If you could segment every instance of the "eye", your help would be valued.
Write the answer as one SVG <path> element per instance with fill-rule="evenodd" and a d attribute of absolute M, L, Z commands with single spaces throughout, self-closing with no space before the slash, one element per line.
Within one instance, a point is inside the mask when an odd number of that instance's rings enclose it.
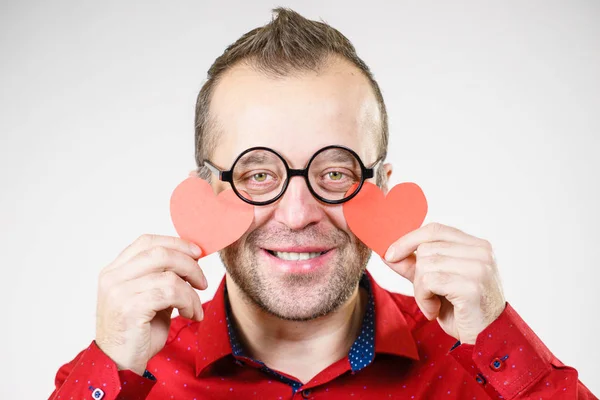
<path fill-rule="evenodd" d="M 343 178 L 344 174 L 338 171 L 333 171 L 328 173 L 328 176 L 330 179 L 335 181 L 340 180 Z"/>
<path fill-rule="evenodd" d="M 252 179 L 253 179 L 258 182 L 263 182 L 267 180 L 268 174 L 263 172 L 264 173 L 257 173 L 253 175 L 252 174 Z"/>

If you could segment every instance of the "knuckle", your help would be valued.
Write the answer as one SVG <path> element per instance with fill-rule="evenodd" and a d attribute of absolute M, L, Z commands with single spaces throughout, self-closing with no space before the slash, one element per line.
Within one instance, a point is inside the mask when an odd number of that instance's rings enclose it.
<path fill-rule="evenodd" d="M 152 288 L 149 294 L 152 300 L 157 303 L 162 303 L 167 300 L 167 295 L 165 289 L 161 288 Z"/>
<path fill-rule="evenodd" d="M 422 264 L 425 266 L 433 266 L 438 265 L 442 260 L 443 258 L 444 257 L 438 254 L 432 254 L 422 258 Z"/>
<path fill-rule="evenodd" d="M 164 299 L 171 303 L 174 301 L 178 292 L 176 283 L 172 283 L 163 287 L 163 293 Z"/>
<path fill-rule="evenodd" d="M 488 268 L 486 263 L 480 262 L 476 262 L 474 270 L 475 280 L 478 282 L 485 280 L 488 274 Z"/>
<path fill-rule="evenodd" d="M 421 279 L 421 283 L 423 287 L 429 287 L 435 283 L 437 279 L 437 274 L 433 272 L 426 272 L 422 274 Z"/>
<path fill-rule="evenodd" d="M 176 273 L 175 273 L 171 271 L 164 271 L 161 275 L 162 279 L 165 281 L 167 286 L 175 286 L 178 284 L 179 278 Z"/>
<path fill-rule="evenodd" d="M 478 262 L 478 268 L 476 268 L 477 274 L 476 279 L 477 277 L 478 282 L 486 282 L 490 280 L 494 275 L 495 273 L 495 268 L 493 263 L 484 262 L 480 262 L 479 264 Z"/>
<path fill-rule="evenodd" d="M 195 301 L 194 297 L 196 296 L 194 292 L 191 290 L 187 292 L 185 298 L 186 296 L 186 304 L 192 309 L 196 308 L 195 307 Z"/>
<path fill-rule="evenodd" d="M 170 256 L 170 250 L 162 246 L 153 246 L 148 252 L 148 254 L 151 258 L 159 260 L 165 260 L 169 258 Z"/>
<path fill-rule="evenodd" d="M 123 305 L 127 303 L 123 297 L 123 291 L 118 286 L 113 286 L 108 290 L 104 292 L 104 299 L 106 303 L 111 309 L 119 310 L 123 309 Z"/>
<path fill-rule="evenodd" d="M 486 254 L 485 261 L 488 266 L 491 266 L 495 264 L 495 257 L 493 252 L 491 251 L 487 251 Z"/>
<path fill-rule="evenodd" d="M 489 241 L 485 239 L 481 239 L 481 247 L 482 247 L 490 251 L 491 252 L 493 248 L 491 243 Z"/>
<path fill-rule="evenodd" d="M 427 226 L 430 231 L 432 234 L 436 234 L 440 232 L 444 229 L 444 226 L 441 224 L 437 222 L 432 222 L 427 225 Z"/>
<path fill-rule="evenodd" d="M 423 287 L 428 286 L 431 280 L 431 273 L 429 272 L 423 272 L 425 273 L 421 273 L 419 278 L 418 281 L 420 282 L 420 286 Z"/>
<path fill-rule="evenodd" d="M 464 289 L 465 293 L 468 298 L 478 298 L 481 296 L 482 290 L 481 292 L 481 287 L 478 283 L 472 282 L 468 283 L 464 283 Z"/>
<path fill-rule="evenodd" d="M 415 274 L 421 274 L 425 273 L 428 269 L 429 264 L 428 261 L 429 257 L 417 257 L 417 259 L 415 265 Z"/>
<path fill-rule="evenodd" d="M 496 275 L 497 271 L 496 267 L 494 263 L 486 263 L 485 266 L 485 279 L 488 280 L 492 279 L 495 275 Z"/>
<path fill-rule="evenodd" d="M 419 245 L 416 252 L 418 256 L 423 257 L 428 255 L 432 253 L 434 249 L 434 245 L 430 242 L 426 242 Z"/>
<path fill-rule="evenodd" d="M 154 236 L 150 234 L 142 234 L 136 239 L 135 243 L 140 245 L 150 247 L 154 240 Z"/>
<path fill-rule="evenodd" d="M 139 309 L 135 303 L 135 302 L 130 299 L 128 300 L 130 301 L 125 301 L 121 303 L 120 307 L 116 308 L 115 311 L 115 315 L 116 315 L 122 319 L 126 319 L 127 317 L 128 316 L 133 314 L 137 311 L 139 310 Z"/>
<path fill-rule="evenodd" d="M 114 285 L 114 279 L 110 271 L 108 271 L 104 270 L 100 272 L 98 280 L 98 291 L 101 293 L 105 293 L 109 291 Z"/>

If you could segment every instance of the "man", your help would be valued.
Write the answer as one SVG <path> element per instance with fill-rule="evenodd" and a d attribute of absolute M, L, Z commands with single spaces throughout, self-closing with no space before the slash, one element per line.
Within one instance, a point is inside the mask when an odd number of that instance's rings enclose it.
<path fill-rule="evenodd" d="M 504 299 L 490 243 L 442 224 L 429 224 L 398 239 L 386 252 L 386 264 L 414 284 L 415 298 L 382 290 L 365 269 L 371 251 L 348 229 L 342 209 L 350 185 L 366 179 L 387 192 L 392 166 L 384 161 L 388 139 L 387 117 L 381 93 L 369 70 L 344 36 L 324 23 L 307 20 L 291 10 L 277 9 L 272 22 L 248 33 L 231 45 L 209 70 L 209 78 L 199 94 L 196 112 L 196 174 L 210 182 L 216 194 L 232 187 L 254 207 L 254 223 L 238 241 L 219 252 L 227 272 L 212 301 L 202 305 L 194 289 L 206 289 L 207 283 L 197 261 L 201 256 L 200 248 L 179 238 L 151 235 L 141 236 L 100 273 L 96 337 L 89 347 L 58 371 L 52 399 L 87 398 L 103 399 L 334 398 L 518 399 L 541 398 L 596 399 L 578 379 L 577 371 L 556 359 Z M 306 178 L 289 172 L 306 168 Z M 171 320 L 173 307 L 182 315 Z M 373 171 L 372 179 L 362 172 Z"/>

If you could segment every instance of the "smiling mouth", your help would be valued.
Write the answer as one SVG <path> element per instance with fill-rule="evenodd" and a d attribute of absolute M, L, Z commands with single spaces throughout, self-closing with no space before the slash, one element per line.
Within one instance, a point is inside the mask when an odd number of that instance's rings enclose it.
<path fill-rule="evenodd" d="M 287 261 L 300 261 L 309 260 L 320 256 L 326 254 L 329 250 L 318 252 L 284 252 L 276 251 L 265 249 L 267 252 L 277 258 Z"/>

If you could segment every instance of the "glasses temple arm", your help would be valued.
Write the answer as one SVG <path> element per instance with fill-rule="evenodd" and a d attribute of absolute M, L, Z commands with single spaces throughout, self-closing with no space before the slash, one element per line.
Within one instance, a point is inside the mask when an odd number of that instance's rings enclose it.
<path fill-rule="evenodd" d="M 375 175 L 374 171 L 378 166 L 381 162 L 382 164 L 385 159 L 385 155 L 374 162 L 371 166 L 365 168 L 367 173 L 365 177 L 365 179 L 369 179 L 374 177 Z"/>
<path fill-rule="evenodd" d="M 208 161 L 205 160 L 204 159 L 202 164 L 207 167 L 210 171 L 220 179 L 222 171 L 214 165 Z"/>

